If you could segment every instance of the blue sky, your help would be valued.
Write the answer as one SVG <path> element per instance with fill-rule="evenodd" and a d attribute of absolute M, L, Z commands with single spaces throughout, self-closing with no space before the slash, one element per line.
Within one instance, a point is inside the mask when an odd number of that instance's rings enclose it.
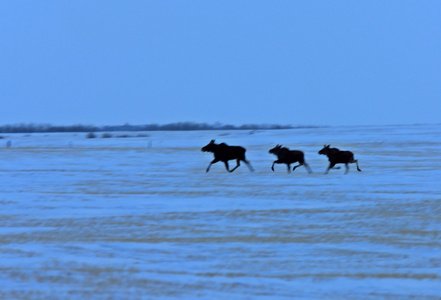
<path fill-rule="evenodd" d="M 32 123 L 48 123 L 56 125 L 85 124 L 98 125 L 164 123 L 187 121 L 230 124 L 267 123 L 301 125 L 345 125 L 441 123 L 441 1 L 189 1 L 18 1 L 0 1 L 0 99 L 2 111 L 1 124 Z"/>

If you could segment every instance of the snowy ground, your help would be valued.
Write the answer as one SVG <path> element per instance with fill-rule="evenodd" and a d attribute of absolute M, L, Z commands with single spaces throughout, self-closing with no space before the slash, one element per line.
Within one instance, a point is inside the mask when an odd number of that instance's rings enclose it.
<path fill-rule="evenodd" d="M 2 134 L 0 153 L 0 299 L 124 299 L 193 298 L 210 299 L 441 299 L 441 125 L 404 126 L 334 127 L 329 128 L 259 131 L 147 132 L 144 137 L 86 139 L 86 134 Z M 247 148 L 247 156 L 256 171 L 251 173 L 245 164 L 229 175 L 221 163 L 213 165 L 209 173 L 204 171 L 213 156 L 199 150 L 212 139 L 232 145 L 241 145 Z M 276 173 L 270 170 L 274 156 L 267 151 L 277 144 L 303 150 L 314 173 L 308 174 L 303 167 L 288 175 L 285 165 L 275 165 Z M 348 175 L 343 175 L 344 168 L 323 174 L 328 164 L 327 158 L 316 153 L 326 144 L 356 153 L 362 172 L 357 172 L 353 164 Z M 12 147 L 5 148 L 9 140 Z"/>

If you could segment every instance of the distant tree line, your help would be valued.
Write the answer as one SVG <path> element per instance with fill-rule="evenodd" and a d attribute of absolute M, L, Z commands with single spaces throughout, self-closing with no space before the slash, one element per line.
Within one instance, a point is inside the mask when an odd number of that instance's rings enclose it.
<path fill-rule="evenodd" d="M 13 125 L 6 125 L 0 126 L 0 133 L 34 133 L 41 132 L 45 133 L 66 132 L 87 132 L 94 131 L 99 128 L 95 126 L 85 125 L 57 126 L 47 124 L 17 124 Z"/>
<path fill-rule="evenodd" d="M 238 126 L 218 123 L 212 124 L 188 122 L 178 122 L 161 125 L 157 124 L 135 125 L 126 124 L 122 125 L 103 126 L 83 125 L 57 126 L 46 124 L 26 124 L 8 125 L 0 126 L 0 133 L 44 133 L 67 132 L 99 132 L 122 131 L 183 131 L 206 130 L 248 130 L 271 129 L 313 128 L 317 126 L 297 126 L 285 125 L 263 124 L 246 124 Z"/>

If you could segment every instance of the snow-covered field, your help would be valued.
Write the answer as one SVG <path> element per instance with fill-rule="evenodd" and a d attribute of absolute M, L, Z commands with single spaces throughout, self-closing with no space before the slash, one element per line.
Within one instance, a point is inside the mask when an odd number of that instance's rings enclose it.
<path fill-rule="evenodd" d="M 246 299 L 441 299 L 441 125 L 415 125 L 410 126 L 376 126 L 257 131 L 146 132 L 147 137 L 86 139 L 86 134 L 4 134 L 0 144 L 0 299 L 157 299 L 161 298 Z M 241 145 L 247 148 L 247 157 L 255 169 L 252 174 L 244 164 L 233 173 L 227 173 L 222 163 L 213 164 L 209 173 L 204 172 L 213 155 L 199 150 L 213 138 L 231 145 Z M 269 169 L 276 158 L 267 151 L 277 144 L 303 150 L 314 173 L 310 174 L 302 167 L 288 175 L 285 165 L 275 165 L 275 173 Z M 323 174 L 328 164 L 327 158 L 316 153 L 326 144 L 354 152 L 363 172 L 357 172 L 353 164 L 348 175 L 344 175 L 344 168 Z"/>

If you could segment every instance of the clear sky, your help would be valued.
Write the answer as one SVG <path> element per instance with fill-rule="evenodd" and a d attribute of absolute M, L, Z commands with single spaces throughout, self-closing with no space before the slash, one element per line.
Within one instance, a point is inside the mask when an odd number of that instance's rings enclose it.
<path fill-rule="evenodd" d="M 0 1 L 0 124 L 35 123 L 49 123 L 55 125 L 87 124 L 100 125 L 167 123 L 185 121 L 236 124 L 347 125 L 441 123 L 441 1 L 343 1 L 260 1 L 256 0 L 144 1 L 27 1 Z"/>

